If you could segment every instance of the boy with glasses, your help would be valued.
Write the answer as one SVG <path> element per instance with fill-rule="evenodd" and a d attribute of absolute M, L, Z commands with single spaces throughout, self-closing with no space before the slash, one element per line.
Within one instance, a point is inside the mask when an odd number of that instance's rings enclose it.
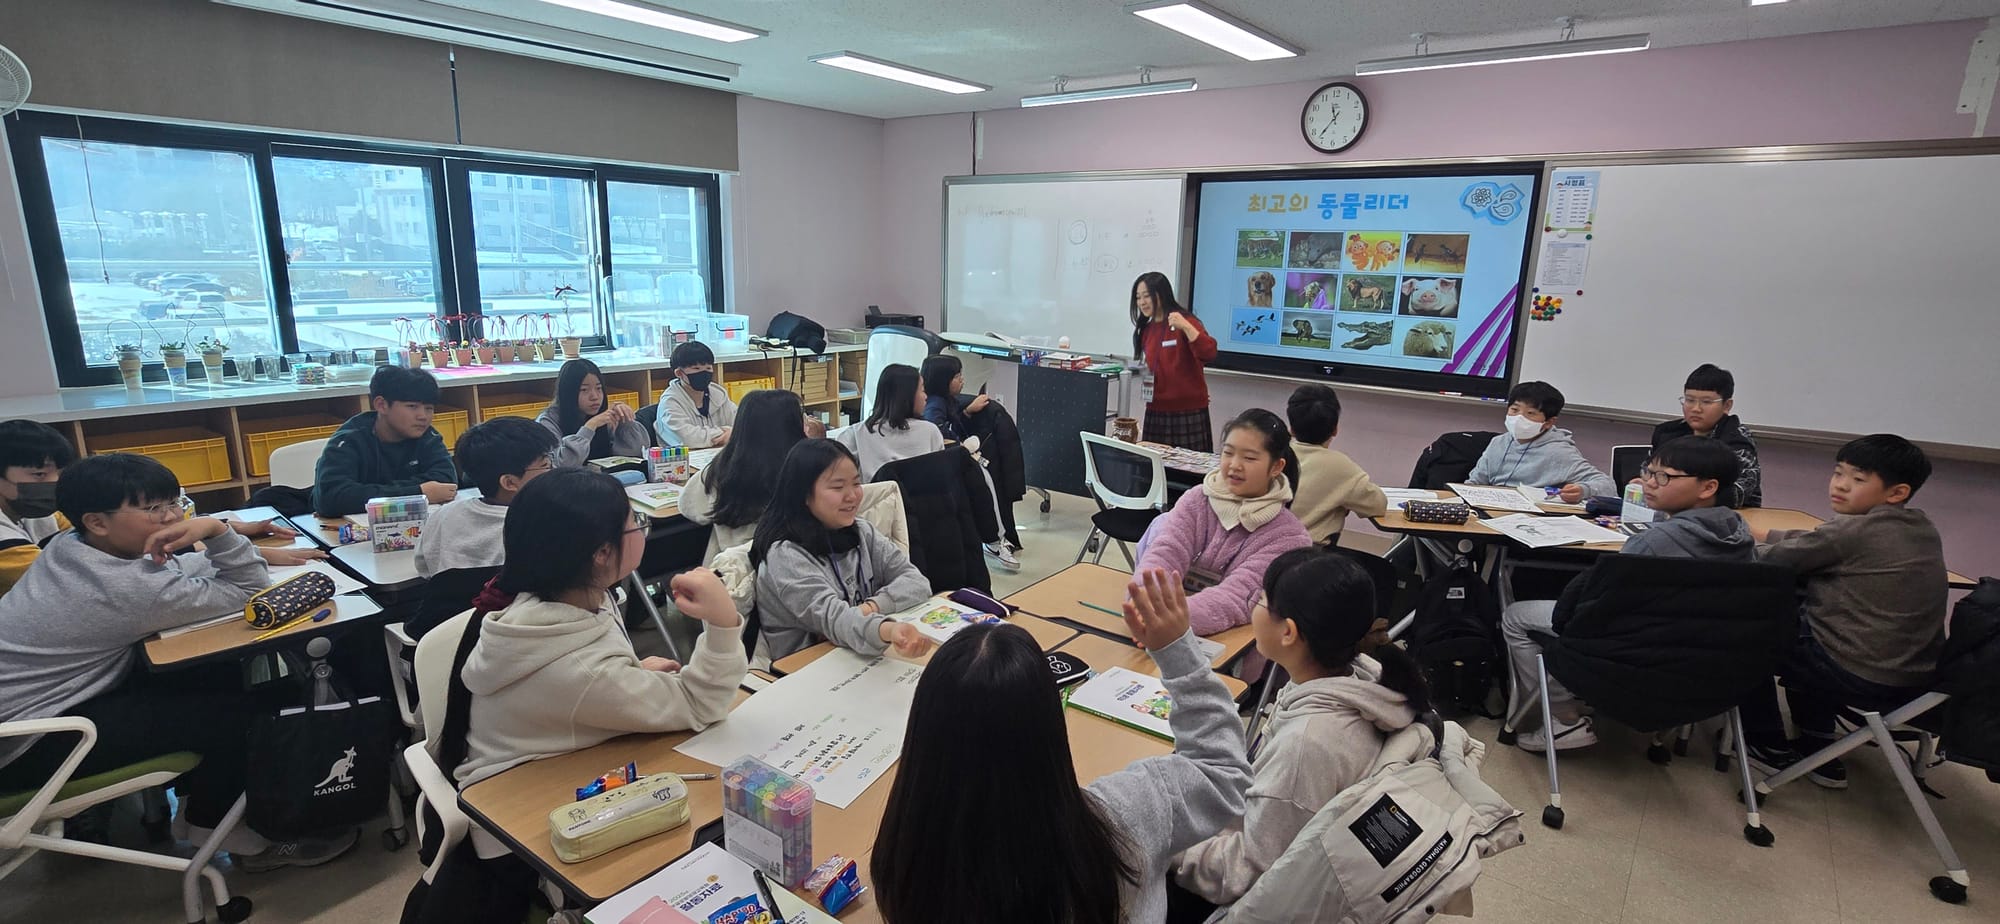
<path fill-rule="evenodd" d="M 1744 520 L 1722 502 L 1739 475 L 1737 456 L 1719 442 L 1692 436 L 1671 441 L 1658 448 L 1639 477 L 1647 507 L 1667 517 L 1627 540 L 1620 553 L 1664 557 L 1751 561 L 1755 556 L 1755 544 Z M 1542 650 L 1529 633 L 1553 634 L 1556 610 L 1572 606 L 1583 583 L 1580 577 L 1565 588 L 1562 601 L 1520 601 L 1509 606 L 1502 615 L 1502 629 L 1509 648 L 1515 682 L 1526 697 L 1538 697 L 1536 657 Z M 1549 689 L 1550 706 L 1556 727 L 1519 734 L 1516 744 L 1525 750 L 1541 752 L 1552 744 L 1558 751 L 1584 747 L 1596 742 L 1590 719 L 1580 714 L 1579 704 L 1552 676 Z"/>
<path fill-rule="evenodd" d="M 138 643 L 157 632 L 242 611 L 250 596 L 270 584 L 268 569 L 249 538 L 217 518 L 189 517 L 176 476 L 158 461 L 134 454 L 108 454 L 83 459 L 66 468 L 57 486 L 57 509 L 74 526 L 54 536 L 35 564 L 0 602 L 0 722 L 74 715 L 94 721 L 99 738 L 74 773 L 79 778 L 181 750 L 201 754 L 200 765 L 173 783 L 183 799 L 184 820 L 194 828 L 213 829 L 244 789 L 248 750 L 244 732 L 256 706 L 242 691 L 235 669 L 211 679 L 194 670 L 156 677 L 135 669 Z M 276 846 L 245 828 L 224 843 L 240 868 L 251 871 L 326 862 L 352 846 L 355 833 Z M 76 740 L 61 734 L 0 742 L 0 792 L 42 786 L 72 750 Z M 203 551 L 174 555 L 199 541 Z"/>
<path fill-rule="evenodd" d="M 1660 423 L 1651 434 L 1651 446 L 1656 452 L 1668 441 L 1688 436 L 1696 436 L 1713 439 L 1730 449 L 1739 459 L 1740 473 L 1735 483 L 1735 498 L 1726 505 L 1738 507 L 1761 507 L 1761 473 L 1757 448 L 1750 431 L 1733 413 L 1734 378 L 1731 373 L 1712 364 L 1702 364 L 1687 377 L 1680 400 L 1681 418 Z"/>

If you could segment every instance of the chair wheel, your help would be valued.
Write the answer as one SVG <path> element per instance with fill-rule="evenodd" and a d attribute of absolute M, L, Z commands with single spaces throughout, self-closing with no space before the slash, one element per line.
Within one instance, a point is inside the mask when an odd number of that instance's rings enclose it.
<path fill-rule="evenodd" d="M 1659 765 L 1669 765 L 1672 760 L 1672 755 L 1667 746 L 1658 743 L 1650 744 L 1647 750 L 1647 758 L 1653 763 Z"/>
<path fill-rule="evenodd" d="M 1939 876 L 1931 879 L 1928 886 L 1935 897 L 1942 901 L 1953 904 L 1964 904 L 1967 899 L 1967 887 L 1946 876 Z"/>
<path fill-rule="evenodd" d="M 1771 830 L 1762 826 L 1752 826 L 1746 824 L 1743 834 L 1748 842 L 1758 847 L 1770 847 L 1774 844 L 1775 836 Z"/>
<path fill-rule="evenodd" d="M 1677 738 L 1671 747 L 1675 756 L 1686 756 L 1689 751 L 1689 743 L 1688 739 L 1682 738 Z"/>
<path fill-rule="evenodd" d="M 1040 513 L 1047 514 L 1051 512 L 1051 501 L 1048 499 L 1043 499 L 1040 504 Z"/>
<path fill-rule="evenodd" d="M 252 902 L 248 897 L 239 895 L 220 905 L 217 909 L 217 919 L 225 924 L 236 924 L 247 919 L 252 911 Z"/>
<path fill-rule="evenodd" d="M 1564 822 L 1564 813 L 1561 808 L 1552 805 L 1545 806 L 1542 816 L 1542 823 L 1548 828 L 1560 830 Z"/>
<path fill-rule="evenodd" d="M 1503 727 L 1498 733 L 1496 739 L 1499 744 L 1505 746 L 1511 746 L 1515 745 L 1519 734 L 1511 728 Z"/>
<path fill-rule="evenodd" d="M 393 828 L 383 830 L 381 837 L 381 842 L 384 849 L 390 852 L 396 852 L 409 842 L 409 833 Z"/>

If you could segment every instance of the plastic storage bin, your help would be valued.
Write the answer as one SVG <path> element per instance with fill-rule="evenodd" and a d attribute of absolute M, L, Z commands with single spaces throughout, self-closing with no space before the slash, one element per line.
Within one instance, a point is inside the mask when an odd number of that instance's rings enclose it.
<path fill-rule="evenodd" d="M 343 423 L 342 419 L 327 414 L 308 414 L 258 420 L 246 420 L 241 423 L 245 446 L 245 460 L 249 476 L 263 477 L 270 475 L 270 457 L 275 450 L 284 446 L 331 437 Z"/>
<path fill-rule="evenodd" d="M 534 419 L 550 404 L 551 398 L 525 393 L 481 395 L 481 421 L 510 416 Z"/>
<path fill-rule="evenodd" d="M 717 354 L 746 352 L 749 348 L 750 320 L 748 315 L 728 313 L 708 313 L 703 316 L 700 339 Z"/>
<path fill-rule="evenodd" d="M 85 438 L 92 455 L 116 452 L 130 452 L 154 458 L 172 471 L 184 489 L 229 481 L 232 477 L 227 440 L 222 434 L 196 427 L 184 427 Z"/>
<path fill-rule="evenodd" d="M 739 403 L 745 395 L 752 391 L 777 387 L 777 380 L 770 376 L 759 376 L 736 380 L 732 380 L 722 383 L 731 400 Z"/>
<path fill-rule="evenodd" d="M 455 449 L 457 441 L 470 426 L 470 412 L 464 409 L 437 404 L 433 418 L 433 427 L 441 436 L 448 450 Z"/>

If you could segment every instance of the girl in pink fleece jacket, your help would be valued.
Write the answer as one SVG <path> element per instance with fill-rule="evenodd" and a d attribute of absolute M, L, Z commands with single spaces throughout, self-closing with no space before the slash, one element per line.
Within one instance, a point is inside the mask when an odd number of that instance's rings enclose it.
<path fill-rule="evenodd" d="M 1259 601 L 1265 569 L 1283 552 L 1312 545 L 1308 531 L 1288 507 L 1293 497 L 1297 465 L 1287 424 L 1271 411 L 1253 408 L 1232 419 L 1225 427 L 1219 467 L 1208 474 L 1201 486 L 1184 494 L 1166 514 L 1156 519 L 1140 542 L 1136 574 L 1153 567 L 1182 574 L 1190 591 L 1188 602 L 1192 632 L 1205 637 L 1249 622 L 1252 607 Z M 1244 677 L 1256 677 L 1265 660 L 1253 653 L 1245 663 Z"/>

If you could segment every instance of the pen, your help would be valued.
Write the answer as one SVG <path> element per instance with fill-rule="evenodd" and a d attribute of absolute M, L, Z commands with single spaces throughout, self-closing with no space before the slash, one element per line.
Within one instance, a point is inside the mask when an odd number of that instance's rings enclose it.
<path fill-rule="evenodd" d="M 334 611 L 334 605 L 330 603 L 323 606 L 308 619 L 301 619 L 266 631 L 253 638 L 251 642 L 257 642 L 298 627 L 303 624 L 320 622 L 331 616 Z"/>
<path fill-rule="evenodd" d="M 1116 617 L 1123 618 L 1123 613 L 1078 599 L 1077 603 L 1090 609 Z"/>
<path fill-rule="evenodd" d="M 712 780 L 716 779 L 716 775 L 712 773 L 688 773 L 679 775 L 684 780 Z"/>
<path fill-rule="evenodd" d="M 770 889 L 762 868 L 752 868 L 759 896 L 761 901 L 769 912 L 771 924 L 786 924 Z"/>

